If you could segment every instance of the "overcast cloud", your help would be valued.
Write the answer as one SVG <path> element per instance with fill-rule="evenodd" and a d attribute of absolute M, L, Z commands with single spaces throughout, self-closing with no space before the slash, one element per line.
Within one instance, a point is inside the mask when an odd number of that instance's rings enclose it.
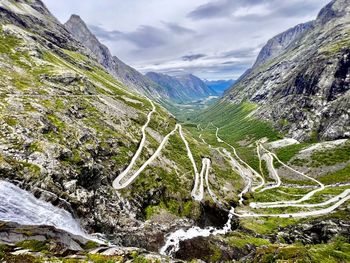
<path fill-rule="evenodd" d="M 51 11 L 62 23 L 68 20 L 71 14 L 79 14 L 99 39 L 111 49 L 112 53 L 130 65 L 144 73 L 154 71 L 171 74 L 192 73 L 206 79 L 228 79 L 237 78 L 248 68 L 252 65 L 261 47 L 272 37 L 295 25 L 315 19 L 320 9 L 331 0 L 211 0 L 98 0 L 59 0 L 43 0 Z"/>

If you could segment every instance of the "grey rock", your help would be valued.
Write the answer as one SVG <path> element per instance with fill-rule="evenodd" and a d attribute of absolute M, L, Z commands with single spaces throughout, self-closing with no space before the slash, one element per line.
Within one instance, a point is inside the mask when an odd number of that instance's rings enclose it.
<path fill-rule="evenodd" d="M 313 139 L 324 140 L 331 140 L 349 137 L 350 133 L 350 51 L 349 47 L 350 39 L 350 8 L 348 0 L 334 0 L 322 10 L 315 21 L 300 25 L 281 34 L 270 40 L 262 50 L 254 66 L 242 76 L 239 80 L 225 95 L 224 100 L 236 103 L 240 103 L 246 100 L 259 104 L 259 108 L 254 116 L 262 119 L 271 121 L 276 129 L 289 136 L 301 141 Z"/>
<path fill-rule="evenodd" d="M 65 23 L 65 27 L 74 37 L 78 41 L 82 43 L 85 47 L 89 49 L 91 54 L 97 58 L 98 62 L 102 65 L 117 79 L 130 89 L 154 99 L 158 100 L 161 98 L 169 98 L 165 90 L 161 87 L 133 68 L 127 65 L 115 56 L 112 55 L 109 49 L 98 40 L 95 35 L 93 35 L 83 20 L 77 15 L 72 15 L 69 20 Z"/>

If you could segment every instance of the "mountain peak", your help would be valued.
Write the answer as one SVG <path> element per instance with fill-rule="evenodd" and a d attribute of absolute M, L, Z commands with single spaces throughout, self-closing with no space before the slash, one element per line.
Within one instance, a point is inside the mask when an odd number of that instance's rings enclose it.
<path fill-rule="evenodd" d="M 98 41 L 96 37 L 91 32 L 86 24 L 80 16 L 75 14 L 72 14 L 68 21 L 64 24 L 67 29 L 76 37 L 77 34 L 81 35 L 85 35 L 84 38 L 89 37 L 89 38 L 93 38 L 95 39 L 94 42 Z M 78 38 L 77 38 L 77 39 L 81 40 Z"/>
<path fill-rule="evenodd" d="M 111 53 L 107 46 L 103 45 L 90 30 L 82 18 L 78 15 L 72 14 L 69 20 L 65 23 L 65 27 L 74 37 L 78 41 L 91 51 L 92 55 L 96 57 L 99 63 L 111 74 L 117 79 L 132 90 L 156 99 L 164 95 L 162 88 L 143 75 L 114 56 Z"/>
<path fill-rule="evenodd" d="M 318 15 L 316 22 L 322 25 L 327 23 L 335 18 L 343 17 L 344 16 L 350 13 L 350 9 L 349 0 L 334 0 L 331 2 L 322 9 Z"/>
<path fill-rule="evenodd" d="M 80 20 L 83 22 L 84 22 L 79 15 L 75 14 L 72 14 L 69 20 L 75 20 L 73 19 Z"/>
<path fill-rule="evenodd" d="M 313 27 L 314 23 L 312 20 L 311 22 L 303 23 L 289 29 L 283 33 L 279 34 L 268 41 L 259 54 L 257 59 L 254 65 L 254 68 L 261 65 L 274 58 L 281 54 L 286 48 L 297 40 L 301 36 L 307 31 Z"/>

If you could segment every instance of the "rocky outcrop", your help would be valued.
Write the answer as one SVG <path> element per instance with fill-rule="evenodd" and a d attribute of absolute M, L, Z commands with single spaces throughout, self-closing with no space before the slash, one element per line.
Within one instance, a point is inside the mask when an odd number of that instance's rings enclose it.
<path fill-rule="evenodd" d="M 262 48 L 254 65 L 253 68 L 255 68 L 271 60 L 279 55 L 285 51 L 288 47 L 290 45 L 296 42 L 304 33 L 313 28 L 314 22 L 307 22 L 309 23 L 300 24 L 276 36 L 267 42 L 267 44 Z"/>
<path fill-rule="evenodd" d="M 350 38 L 350 8 L 347 0 L 334 0 L 323 9 L 316 20 L 310 23 L 300 25 L 279 35 L 268 42 L 261 52 L 253 68 L 246 72 L 234 86 L 225 95 L 224 100 L 238 103 L 248 100 L 261 106 L 255 114 L 256 117 L 271 121 L 277 129 L 288 136 L 303 141 L 312 139 L 329 140 L 350 137 L 350 117 L 349 106 L 350 96 L 349 92 L 350 86 L 349 48 Z"/>
<path fill-rule="evenodd" d="M 93 259 L 100 260 L 97 262 L 132 262 L 136 261 L 147 262 L 156 262 L 160 261 L 175 262 L 172 260 L 167 259 L 156 253 L 147 252 L 147 250 L 134 247 L 125 247 L 111 246 L 82 238 L 51 227 L 43 226 L 26 226 L 10 223 L 0 222 L 0 262 L 47 262 L 51 261 L 58 262 L 65 262 L 69 261 L 80 262 L 89 262 Z"/>
<path fill-rule="evenodd" d="M 167 89 L 170 99 L 176 102 L 184 103 L 217 95 L 217 93 L 208 87 L 202 80 L 195 76 L 190 74 L 177 76 L 170 76 L 165 74 L 150 72 L 145 75 L 161 86 Z"/>
<path fill-rule="evenodd" d="M 162 99 L 168 99 L 168 94 L 166 90 L 152 81 L 150 79 L 143 75 L 133 68 L 127 65 L 119 59 L 111 54 L 110 50 L 104 45 L 99 42 L 95 35 L 94 36 L 80 17 L 76 15 L 72 15 L 69 20 L 65 23 L 65 27 L 74 37 L 78 41 L 91 51 L 92 55 L 95 55 L 100 64 L 104 66 L 110 73 L 127 87 L 132 90 L 156 100 Z"/>
<path fill-rule="evenodd" d="M 54 45 L 63 48 L 77 50 L 80 52 L 87 52 L 83 46 L 77 41 L 71 35 L 65 28 L 61 26 L 59 21 L 51 14 L 42 1 L 36 0 L 30 1 L 20 0 L 16 1 L 8 0 L 0 2 L 0 24 L 12 24 L 20 27 L 35 33 L 37 36 L 35 40 L 45 45 Z M 45 29 L 50 27 L 50 31 Z"/>
<path fill-rule="evenodd" d="M 333 239 L 338 236 L 350 237 L 350 222 L 345 220 L 334 219 L 332 220 L 317 220 L 313 221 L 303 224 L 294 225 L 286 228 L 281 228 L 277 236 L 280 238 L 282 238 L 289 244 L 293 244 L 297 242 L 303 243 L 304 245 L 309 244 L 315 244 L 328 243 Z"/>

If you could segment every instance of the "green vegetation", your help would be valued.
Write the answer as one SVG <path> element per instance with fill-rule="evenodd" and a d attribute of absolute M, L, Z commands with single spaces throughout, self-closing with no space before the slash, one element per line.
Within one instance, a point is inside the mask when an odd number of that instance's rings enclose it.
<path fill-rule="evenodd" d="M 339 237 L 330 244 L 308 245 L 304 246 L 300 244 L 289 245 L 283 246 L 277 245 L 273 245 L 266 247 L 261 247 L 257 249 L 257 253 L 253 261 L 254 262 L 264 263 L 277 262 L 322 262 L 329 263 L 350 262 L 350 244 L 343 238 Z"/>
<path fill-rule="evenodd" d="M 320 181 L 325 184 L 344 183 L 349 183 L 350 181 L 350 164 L 344 168 L 335 172 L 328 173 L 328 174 L 319 178 Z"/>
<path fill-rule="evenodd" d="M 279 147 L 276 151 L 276 154 L 281 161 L 285 163 L 287 163 L 296 155 L 302 150 L 311 145 L 307 143 L 301 143 L 299 144 L 295 144 L 280 148 Z M 281 166 L 280 162 L 276 167 L 277 168 Z"/>
<path fill-rule="evenodd" d="M 134 253 L 133 251 L 131 255 L 132 257 L 132 262 L 139 263 L 160 263 L 160 261 L 158 260 L 152 260 L 148 259 L 141 255 L 136 251 L 134 251 Z"/>
<path fill-rule="evenodd" d="M 181 217 L 186 217 L 190 218 L 196 217 L 196 213 L 195 213 L 198 207 L 195 202 L 191 201 L 181 202 L 174 200 L 168 200 L 164 201 L 161 201 L 159 205 L 155 206 L 148 206 L 145 210 L 145 216 L 147 220 L 151 219 L 153 215 L 159 214 L 162 210 L 168 211 L 169 212 L 174 215 Z"/>
<path fill-rule="evenodd" d="M 312 161 L 310 165 L 313 167 L 328 166 L 334 165 L 340 163 L 348 162 L 350 159 L 350 142 L 348 141 L 343 146 L 334 148 L 335 149 L 328 149 L 312 153 L 311 157 Z"/>
<path fill-rule="evenodd" d="M 94 263 L 116 263 L 123 262 L 123 257 L 119 256 L 107 256 L 96 254 L 89 254 L 87 257 L 89 261 L 90 261 Z"/>
<path fill-rule="evenodd" d="M 14 126 L 19 122 L 14 118 L 12 117 L 5 117 L 3 118 L 4 120 L 8 125 L 13 127 Z"/>
<path fill-rule="evenodd" d="M 220 128 L 220 135 L 222 138 L 230 143 L 236 143 L 245 140 L 255 140 L 266 137 L 272 141 L 280 138 L 279 134 L 275 131 L 269 123 L 252 118 L 247 116 L 257 109 L 257 105 L 246 102 L 239 104 L 234 104 L 226 102 L 221 102 L 210 107 L 204 111 L 196 118 L 194 120 L 205 125 L 211 122 L 215 125 Z"/>
<path fill-rule="evenodd" d="M 226 239 L 229 245 L 240 248 L 242 248 L 249 244 L 250 245 L 254 245 L 257 247 L 270 244 L 270 241 L 266 239 L 253 237 L 248 234 L 239 232 L 232 232 Z"/>
<path fill-rule="evenodd" d="M 241 220 L 241 226 L 245 228 L 253 231 L 258 234 L 271 234 L 275 232 L 279 227 L 285 227 L 291 225 L 293 225 L 301 221 L 300 219 L 290 218 L 265 218 L 261 219 L 257 218 L 245 218 Z"/>
<path fill-rule="evenodd" d="M 324 53 L 329 54 L 334 54 L 338 53 L 343 50 L 347 47 L 350 46 L 350 40 L 349 38 L 347 39 L 343 39 L 339 41 L 333 42 L 327 47 L 321 49 L 318 51 Z"/>
<path fill-rule="evenodd" d="M 29 147 L 29 151 L 30 153 L 39 152 L 43 152 L 43 148 L 42 147 L 41 142 L 37 141 L 33 142 L 32 142 Z"/>
<path fill-rule="evenodd" d="M 17 247 L 20 247 L 25 249 L 29 249 L 30 251 L 37 252 L 47 253 L 49 249 L 48 245 L 44 242 L 35 240 L 24 240 L 26 241 L 22 241 L 16 244 Z"/>

